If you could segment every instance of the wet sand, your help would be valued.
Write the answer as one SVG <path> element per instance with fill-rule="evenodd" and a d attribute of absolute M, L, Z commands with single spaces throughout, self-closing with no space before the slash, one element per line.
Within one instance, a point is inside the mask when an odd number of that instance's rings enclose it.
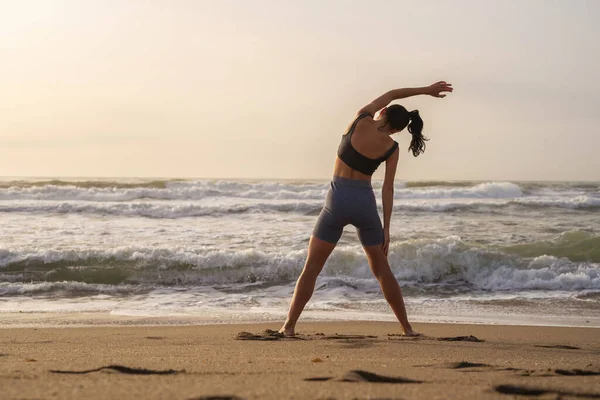
<path fill-rule="evenodd" d="M 426 324 L 414 324 L 415 328 L 428 336 L 416 339 L 397 336 L 398 324 L 378 322 L 299 323 L 299 339 L 283 339 L 264 331 L 278 328 L 277 324 L 127 327 L 12 328 L 0 329 L 0 399 L 227 399 L 495 399 L 528 398 L 551 399 L 600 398 L 600 329 L 586 328 Z"/>

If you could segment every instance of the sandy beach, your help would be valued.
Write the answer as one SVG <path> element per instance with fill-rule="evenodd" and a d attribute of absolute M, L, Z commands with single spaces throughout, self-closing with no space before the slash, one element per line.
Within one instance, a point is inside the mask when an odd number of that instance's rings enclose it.
<path fill-rule="evenodd" d="M 406 399 L 515 398 L 515 393 L 543 399 L 600 398 L 600 330 L 591 328 L 425 324 L 415 324 L 415 328 L 427 336 L 418 339 L 398 337 L 398 324 L 377 322 L 300 323 L 298 339 L 283 339 L 268 334 L 265 330 L 278 328 L 274 324 L 188 326 L 31 328 L 0 328 L 0 384 L 3 399 L 119 399 L 132 398 L 155 399 Z"/>

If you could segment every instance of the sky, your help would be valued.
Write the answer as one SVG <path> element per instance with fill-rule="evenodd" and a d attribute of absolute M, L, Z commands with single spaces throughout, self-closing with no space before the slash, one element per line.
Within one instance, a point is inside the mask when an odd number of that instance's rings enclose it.
<path fill-rule="evenodd" d="M 0 176 L 71 177 L 166 177 L 299 179 L 331 177 L 339 139 L 359 108 L 389 89 L 428 85 L 441 79 L 452 83 L 456 91 L 443 100 L 422 96 L 398 101 L 409 109 L 420 109 L 429 141 L 426 153 L 415 159 L 407 150 L 410 138 L 406 131 L 396 136 L 402 151 L 397 174 L 398 180 L 600 180 L 600 48 L 600 0 L 431 0 L 427 1 L 279 0 L 160 1 L 146 0 L 0 0 Z M 383 165 L 375 176 L 383 176 Z"/>

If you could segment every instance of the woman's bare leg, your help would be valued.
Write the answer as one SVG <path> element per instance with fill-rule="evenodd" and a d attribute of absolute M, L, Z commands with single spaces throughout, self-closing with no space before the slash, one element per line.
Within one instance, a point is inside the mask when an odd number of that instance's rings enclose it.
<path fill-rule="evenodd" d="M 308 253 L 304 268 L 297 281 L 289 311 L 287 319 L 279 332 L 283 333 L 287 336 L 293 336 L 295 333 L 295 325 L 300 315 L 313 293 L 317 277 L 320 273 L 326 261 L 336 245 L 311 236 L 308 249 Z"/>
<path fill-rule="evenodd" d="M 399 285 L 392 272 L 386 256 L 380 244 L 373 246 L 365 246 L 364 249 L 367 255 L 372 272 L 378 280 L 383 292 L 385 298 L 391 307 L 394 313 L 402 326 L 403 333 L 406 335 L 416 335 L 411 326 L 408 320 L 405 306 L 400 286 Z"/>

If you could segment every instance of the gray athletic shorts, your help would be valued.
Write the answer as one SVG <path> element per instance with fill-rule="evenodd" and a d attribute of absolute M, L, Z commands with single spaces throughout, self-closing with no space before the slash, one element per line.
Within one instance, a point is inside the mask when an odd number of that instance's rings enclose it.
<path fill-rule="evenodd" d="M 327 194 L 326 200 L 313 231 L 313 235 L 320 239 L 334 244 L 338 242 L 346 225 L 350 224 L 356 227 L 360 241 L 363 246 L 382 245 L 384 238 L 383 229 L 378 212 L 374 193 L 370 181 L 354 180 L 334 176 Z"/>

